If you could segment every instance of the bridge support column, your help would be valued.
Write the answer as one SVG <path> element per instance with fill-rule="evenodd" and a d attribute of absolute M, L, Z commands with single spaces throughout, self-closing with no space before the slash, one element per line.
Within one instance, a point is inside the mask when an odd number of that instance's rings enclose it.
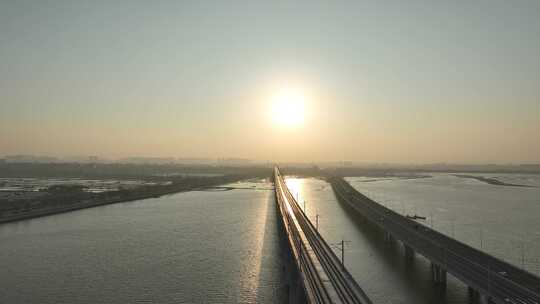
<path fill-rule="evenodd" d="M 473 288 L 469 286 L 468 288 L 469 300 L 470 303 L 479 303 L 480 299 L 480 293 L 476 290 Z"/>
<path fill-rule="evenodd" d="M 432 262 L 431 265 L 431 269 L 432 279 L 435 284 L 438 285 L 446 286 L 447 278 L 447 271 L 441 266 L 437 264 Z"/>
<path fill-rule="evenodd" d="M 405 253 L 405 257 L 408 259 L 413 259 L 415 254 L 414 249 L 411 247 L 405 244 L 404 243 Z"/>
<path fill-rule="evenodd" d="M 385 231 L 384 234 L 384 240 L 388 242 L 390 242 L 392 239 L 392 235 L 388 232 Z"/>
<path fill-rule="evenodd" d="M 440 281 L 439 283 L 442 288 L 445 289 L 447 285 L 447 272 L 445 268 L 440 267 Z"/>
<path fill-rule="evenodd" d="M 494 303 L 491 298 L 491 297 L 484 295 L 482 295 L 481 298 L 483 300 L 482 302 L 486 304 L 494 304 Z"/>
<path fill-rule="evenodd" d="M 438 272 L 439 266 L 436 264 L 432 262 L 431 265 L 431 269 L 432 281 L 436 284 L 438 281 Z"/>

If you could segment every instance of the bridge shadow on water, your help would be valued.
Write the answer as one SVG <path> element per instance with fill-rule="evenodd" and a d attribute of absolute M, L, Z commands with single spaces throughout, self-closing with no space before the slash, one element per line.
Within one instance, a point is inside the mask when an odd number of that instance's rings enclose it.
<path fill-rule="evenodd" d="M 305 303 L 305 297 L 293 257 L 289 247 L 287 238 L 279 212 L 276 201 L 275 194 L 272 192 L 266 203 L 266 216 L 259 275 L 258 280 L 258 288 L 256 298 L 256 303 Z"/>
<path fill-rule="evenodd" d="M 397 295 L 388 300 L 384 290 L 376 290 L 373 287 L 366 291 L 373 301 L 377 303 L 375 296 L 385 295 L 386 300 L 381 303 L 410 303 L 414 304 L 433 303 L 433 304 L 442 303 L 453 304 L 470 302 L 467 291 L 467 287 L 462 283 L 449 274 L 446 288 L 432 282 L 431 275 L 431 265 L 429 260 L 416 252 L 412 258 L 406 256 L 404 247 L 401 242 L 391 238 L 388 240 L 384 231 L 358 213 L 358 212 L 346 203 L 338 199 L 334 193 L 334 199 L 343 207 L 345 216 L 358 228 L 357 230 L 365 240 L 365 244 L 369 246 L 369 251 L 377 256 L 372 258 L 376 260 L 377 266 L 382 266 L 381 273 L 398 286 L 393 286 L 394 290 L 389 292 Z M 378 294 L 371 297 L 370 292 Z M 358 283 L 362 286 L 362 282 Z"/>

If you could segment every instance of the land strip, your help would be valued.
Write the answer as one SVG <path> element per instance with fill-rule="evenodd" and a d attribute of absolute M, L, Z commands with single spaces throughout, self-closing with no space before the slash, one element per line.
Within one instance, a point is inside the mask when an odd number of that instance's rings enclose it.
<path fill-rule="evenodd" d="M 518 184 L 506 183 L 499 180 L 495 178 L 490 178 L 479 176 L 471 175 L 457 174 L 453 174 L 454 176 L 462 178 L 476 179 L 476 180 L 487 183 L 492 185 L 503 186 L 525 187 L 535 187 L 530 185 Z"/>
<path fill-rule="evenodd" d="M 39 197 L 12 201 L 4 200 L 0 200 L 0 224 L 65 212 L 109 204 L 152 198 L 175 193 L 207 188 L 227 184 L 254 177 L 245 175 L 223 175 L 225 176 L 202 177 L 190 177 L 176 178 L 172 179 L 170 184 L 162 185 L 147 185 L 136 188 L 98 193 L 93 193 L 85 192 L 79 187 L 68 186 L 57 188 L 53 191 L 47 192 Z"/>

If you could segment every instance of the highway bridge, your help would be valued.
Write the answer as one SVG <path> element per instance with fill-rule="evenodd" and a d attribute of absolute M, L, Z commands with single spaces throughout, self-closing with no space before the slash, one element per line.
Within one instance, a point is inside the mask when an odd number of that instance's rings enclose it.
<path fill-rule="evenodd" d="M 274 177 L 276 200 L 291 251 L 300 274 L 301 279 L 308 303 L 345 303 L 368 304 L 372 303 L 363 291 L 344 267 L 329 246 L 317 231 L 288 189 L 278 168 L 274 168 Z"/>
<path fill-rule="evenodd" d="M 447 272 L 468 285 L 472 296 L 476 299 L 483 297 L 487 302 L 494 303 L 540 304 L 540 278 L 528 272 L 447 236 L 387 208 L 366 197 L 340 177 L 329 177 L 328 181 L 331 185 L 339 201 L 353 208 L 359 214 L 383 230 L 388 238 L 395 238 L 403 243 L 406 256 L 413 257 L 416 251 L 431 261 L 433 281 L 437 284 L 445 286 Z"/>

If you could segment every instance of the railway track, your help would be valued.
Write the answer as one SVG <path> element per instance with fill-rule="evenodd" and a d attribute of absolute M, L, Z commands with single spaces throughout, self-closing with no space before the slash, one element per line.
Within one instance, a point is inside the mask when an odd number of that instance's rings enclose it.
<path fill-rule="evenodd" d="M 318 232 L 292 195 L 288 189 L 282 176 L 276 167 L 274 174 L 276 195 L 278 203 L 293 252 L 296 258 L 298 266 L 304 279 L 304 285 L 308 299 L 312 303 L 334 303 L 361 304 L 372 303 L 367 296 L 343 266 L 330 247 Z"/>

